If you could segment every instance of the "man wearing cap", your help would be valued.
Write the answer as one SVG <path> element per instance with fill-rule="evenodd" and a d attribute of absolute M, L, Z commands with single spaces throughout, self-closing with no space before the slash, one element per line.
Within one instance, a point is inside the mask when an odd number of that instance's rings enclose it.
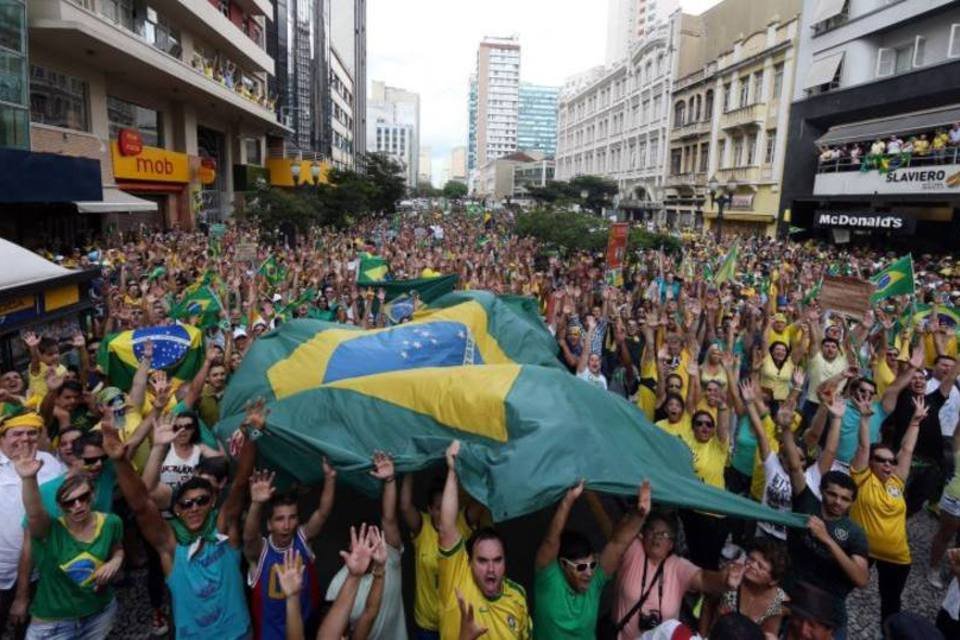
<path fill-rule="evenodd" d="M 16 638 L 22 639 L 26 633 L 27 612 L 30 596 L 30 572 L 29 549 L 24 553 L 25 536 L 22 523 L 25 513 L 22 496 L 22 482 L 14 467 L 13 458 L 17 456 L 24 445 L 36 442 L 43 427 L 43 420 L 37 413 L 26 412 L 4 418 L 0 424 L 0 512 L 3 516 L 0 520 L 0 634 L 4 633 L 10 620 Z M 38 474 L 38 482 L 48 481 L 62 473 L 63 468 L 59 461 L 47 452 L 37 450 L 36 457 L 43 463 Z"/>

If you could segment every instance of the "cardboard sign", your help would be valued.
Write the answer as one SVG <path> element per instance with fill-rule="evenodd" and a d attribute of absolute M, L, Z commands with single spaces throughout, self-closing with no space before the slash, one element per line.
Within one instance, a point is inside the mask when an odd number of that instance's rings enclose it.
<path fill-rule="evenodd" d="M 607 251 L 606 256 L 606 264 L 608 269 L 613 270 L 620 268 L 622 265 L 626 249 L 629 230 L 629 223 L 614 223 L 610 225 Z"/>
<path fill-rule="evenodd" d="M 861 320 L 871 307 L 870 299 L 875 290 L 875 286 L 869 281 L 851 277 L 845 277 L 825 276 L 819 296 L 821 307 Z"/>
<path fill-rule="evenodd" d="M 255 243 L 239 243 L 236 250 L 235 259 L 241 262 L 251 262 L 256 261 L 258 245 Z"/>

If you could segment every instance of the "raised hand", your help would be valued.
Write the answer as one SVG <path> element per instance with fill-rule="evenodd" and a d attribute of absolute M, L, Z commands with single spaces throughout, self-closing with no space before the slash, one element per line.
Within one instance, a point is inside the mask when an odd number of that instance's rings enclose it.
<path fill-rule="evenodd" d="M 376 567 L 384 567 L 388 559 L 388 555 L 385 538 L 376 527 L 371 527 L 367 533 L 368 542 L 373 545 L 371 554 L 371 558 Z"/>
<path fill-rule="evenodd" d="M 445 454 L 448 469 L 455 470 L 455 462 L 458 455 L 459 455 L 461 444 L 459 440 L 454 440 L 448 447 Z"/>
<path fill-rule="evenodd" d="M 268 502 L 273 496 L 275 492 L 275 488 L 273 484 L 275 473 L 271 471 L 263 470 L 257 470 L 251 475 L 250 482 L 250 496 L 252 502 L 262 504 Z"/>
<path fill-rule="evenodd" d="M 846 411 L 846 403 L 842 395 L 836 394 L 828 406 L 829 413 L 835 418 L 841 419 Z"/>
<path fill-rule="evenodd" d="M 652 493 L 650 481 L 645 479 L 642 483 L 638 490 L 637 511 L 641 518 L 645 518 L 651 511 L 652 499 Z"/>
<path fill-rule="evenodd" d="M 909 364 L 914 370 L 919 370 L 923 368 L 925 357 L 924 347 L 922 342 L 920 342 L 912 349 Z"/>
<path fill-rule="evenodd" d="M 751 378 L 748 378 L 740 382 L 740 390 L 743 401 L 749 403 L 755 401 L 757 397 L 755 381 Z"/>
<path fill-rule="evenodd" d="M 39 346 L 40 340 L 40 336 L 33 332 L 25 332 L 23 335 L 23 339 L 25 343 L 29 349 L 33 349 Z"/>
<path fill-rule="evenodd" d="M 113 460 L 118 460 L 123 458 L 125 454 L 125 448 L 118 431 L 114 424 L 112 411 L 106 411 L 103 416 L 100 424 L 103 437 L 102 442 L 104 452 Z"/>
<path fill-rule="evenodd" d="M 266 424 L 266 419 L 269 414 L 269 409 L 267 408 L 265 399 L 261 397 L 252 402 L 248 402 L 245 408 L 245 416 L 243 424 L 258 430 L 265 430 Z"/>
<path fill-rule="evenodd" d="M 568 489 L 563 499 L 570 504 L 573 504 L 582 494 L 584 490 L 585 484 L 585 480 L 580 480 L 577 484 L 572 487 Z"/>
<path fill-rule="evenodd" d="M 281 565 L 277 567 L 277 576 L 282 591 L 287 598 L 295 597 L 301 592 L 303 585 L 303 565 L 302 558 L 298 551 L 291 545 L 283 554 L 283 560 Z"/>
<path fill-rule="evenodd" d="M 36 458 L 37 447 L 36 443 L 26 442 L 19 446 L 14 461 L 14 466 L 15 470 L 20 477 L 24 479 L 35 477 L 44 464 L 44 460 Z"/>
<path fill-rule="evenodd" d="M 917 396 L 912 399 L 914 410 L 912 420 L 914 422 L 922 422 L 927 416 L 929 411 L 924 397 L 922 396 Z"/>
<path fill-rule="evenodd" d="M 153 445 L 167 446 L 172 443 L 176 436 L 176 433 L 173 428 L 173 416 L 166 414 L 156 418 L 153 430 Z"/>
<path fill-rule="evenodd" d="M 395 471 L 394 463 L 392 457 L 388 454 L 382 451 L 375 451 L 372 458 L 374 468 L 368 473 L 375 478 L 384 482 L 389 482 L 394 479 Z"/>
<path fill-rule="evenodd" d="M 794 370 L 792 378 L 793 388 L 798 390 L 802 388 L 806 380 L 806 375 L 803 369 L 798 368 Z"/>
<path fill-rule="evenodd" d="M 460 590 L 456 589 L 456 595 L 460 612 L 461 623 L 459 636 L 459 640 L 476 640 L 487 633 L 487 629 L 479 625 L 475 619 L 473 605 L 466 602 Z"/>
<path fill-rule="evenodd" d="M 355 527 L 351 527 L 350 532 L 351 544 L 349 552 L 341 551 L 340 555 L 343 560 L 350 574 L 357 577 L 363 576 L 366 572 L 372 559 L 373 547 L 367 534 L 367 526 L 365 523 L 360 526 L 359 534 Z"/>
<path fill-rule="evenodd" d="M 337 473 L 326 457 L 322 457 L 322 465 L 324 476 L 326 480 L 333 480 L 337 477 Z"/>

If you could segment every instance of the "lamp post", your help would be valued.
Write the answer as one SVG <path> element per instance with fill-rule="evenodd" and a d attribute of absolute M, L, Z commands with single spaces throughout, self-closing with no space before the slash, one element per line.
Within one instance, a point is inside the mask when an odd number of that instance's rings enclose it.
<path fill-rule="evenodd" d="M 719 243 L 722 237 L 722 231 L 723 215 L 725 207 L 732 202 L 732 197 L 738 187 L 737 180 L 733 177 L 723 186 L 722 190 L 719 182 L 715 176 L 710 179 L 708 186 L 712 202 L 718 207 L 718 213 L 716 227 L 716 241 Z"/>
<path fill-rule="evenodd" d="M 301 171 L 301 167 L 299 161 L 294 161 L 291 165 L 291 173 L 293 177 L 294 186 L 299 186 L 299 179 Z"/>
<path fill-rule="evenodd" d="M 580 191 L 580 198 L 582 202 L 581 207 L 581 209 L 586 208 L 586 200 L 589 195 L 589 191 L 585 189 L 584 189 Z"/>
<path fill-rule="evenodd" d="M 310 170 L 313 185 L 318 185 L 321 172 L 321 166 L 317 161 L 313 161 L 311 165 Z"/>

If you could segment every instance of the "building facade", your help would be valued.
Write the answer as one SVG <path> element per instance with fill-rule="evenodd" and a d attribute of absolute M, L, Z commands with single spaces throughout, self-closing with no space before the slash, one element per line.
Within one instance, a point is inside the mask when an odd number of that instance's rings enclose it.
<path fill-rule="evenodd" d="M 524 151 L 536 151 L 552 157 L 556 151 L 557 127 L 557 105 L 560 88 L 533 84 L 524 82 L 520 84 L 517 131 L 517 148 Z"/>
<path fill-rule="evenodd" d="M 906 0 L 894 3 L 878 0 L 853 0 L 831 3 L 805 2 L 798 49 L 799 72 L 791 111 L 782 210 L 782 226 L 795 225 L 838 242 L 856 240 L 880 242 L 887 246 L 897 243 L 955 249 L 960 230 L 960 143 L 953 142 L 960 134 L 960 42 L 960 5 L 944 0 Z"/>
<path fill-rule="evenodd" d="M 555 164 L 552 158 L 545 157 L 544 153 L 519 151 L 502 157 L 490 160 L 475 171 L 474 190 L 474 197 L 495 201 L 504 201 L 508 199 L 521 199 L 527 196 L 529 187 L 544 187 L 546 182 L 554 179 Z"/>
<path fill-rule="evenodd" d="M 431 147 L 427 146 L 420 146 L 419 150 L 418 169 L 418 175 L 417 179 L 418 183 L 425 183 L 430 184 L 432 181 L 432 159 L 431 155 L 432 151 Z"/>
<path fill-rule="evenodd" d="M 266 50 L 265 32 L 273 16 L 273 4 L 266 0 L 165 3 L 162 12 L 145 2 L 105 0 L 54 0 L 27 5 L 28 56 L 18 60 L 28 68 L 28 83 L 17 86 L 19 95 L 29 94 L 29 130 L 24 129 L 24 112 L 4 96 L 4 144 L 26 149 L 39 156 L 84 159 L 99 163 L 100 197 L 50 207 L 20 190 L 20 206 L 6 197 L 0 199 L 15 206 L 15 215 L 4 216 L 3 235 L 18 235 L 17 225 L 27 224 L 37 239 L 45 234 L 74 237 L 81 226 L 91 232 L 115 229 L 185 227 L 228 217 L 257 178 L 265 179 L 264 163 L 267 139 L 284 134 L 268 84 L 276 66 Z M 17 170 L 17 163 L 3 163 L 7 177 Z"/>
<path fill-rule="evenodd" d="M 705 223 L 709 228 L 717 223 L 719 209 L 709 191 L 711 178 L 720 186 L 715 196 L 728 195 L 722 225 L 727 232 L 774 233 L 779 206 L 785 151 L 784 137 L 787 126 L 794 73 L 800 0 L 777 0 L 765 4 L 762 11 L 751 0 L 726 0 L 688 22 L 688 34 L 681 46 L 679 68 L 669 106 L 671 121 L 664 208 L 668 224 L 688 225 Z M 725 41 L 716 34 L 730 34 L 731 39 Z"/>
<path fill-rule="evenodd" d="M 469 82 L 468 97 L 468 133 L 467 156 L 467 166 L 468 174 L 476 168 L 477 148 L 477 125 L 478 85 L 477 80 L 475 75 L 471 75 Z"/>
<path fill-rule="evenodd" d="M 556 171 L 558 180 L 566 180 L 585 174 L 598 175 L 617 181 L 621 198 L 621 206 L 639 217 L 659 214 L 665 168 L 666 147 L 668 138 L 670 93 L 677 62 L 677 48 L 685 16 L 676 12 L 670 20 L 649 31 L 633 49 L 628 59 L 606 70 L 595 70 L 568 83 L 559 99 Z"/>
<path fill-rule="evenodd" d="M 416 188 L 417 182 L 419 159 L 420 101 L 419 94 L 402 89 L 389 86 L 380 81 L 373 81 L 367 103 L 367 147 L 369 151 L 385 153 L 402 165 L 408 188 Z"/>
<path fill-rule="evenodd" d="M 476 142 L 476 166 L 482 166 L 489 160 L 498 158 L 516 151 L 517 147 L 520 77 L 520 45 L 518 36 L 504 37 L 485 37 L 478 47 L 476 63 L 477 104 L 475 120 Z"/>
<path fill-rule="evenodd" d="M 679 6 L 679 0 L 608 0 L 608 18 L 606 48 L 606 66 L 612 66 L 626 59 L 634 46 L 661 22 L 666 20 Z"/>
<path fill-rule="evenodd" d="M 452 148 L 449 166 L 449 180 L 460 182 L 466 185 L 468 176 L 467 163 L 467 148 L 462 146 Z"/>

